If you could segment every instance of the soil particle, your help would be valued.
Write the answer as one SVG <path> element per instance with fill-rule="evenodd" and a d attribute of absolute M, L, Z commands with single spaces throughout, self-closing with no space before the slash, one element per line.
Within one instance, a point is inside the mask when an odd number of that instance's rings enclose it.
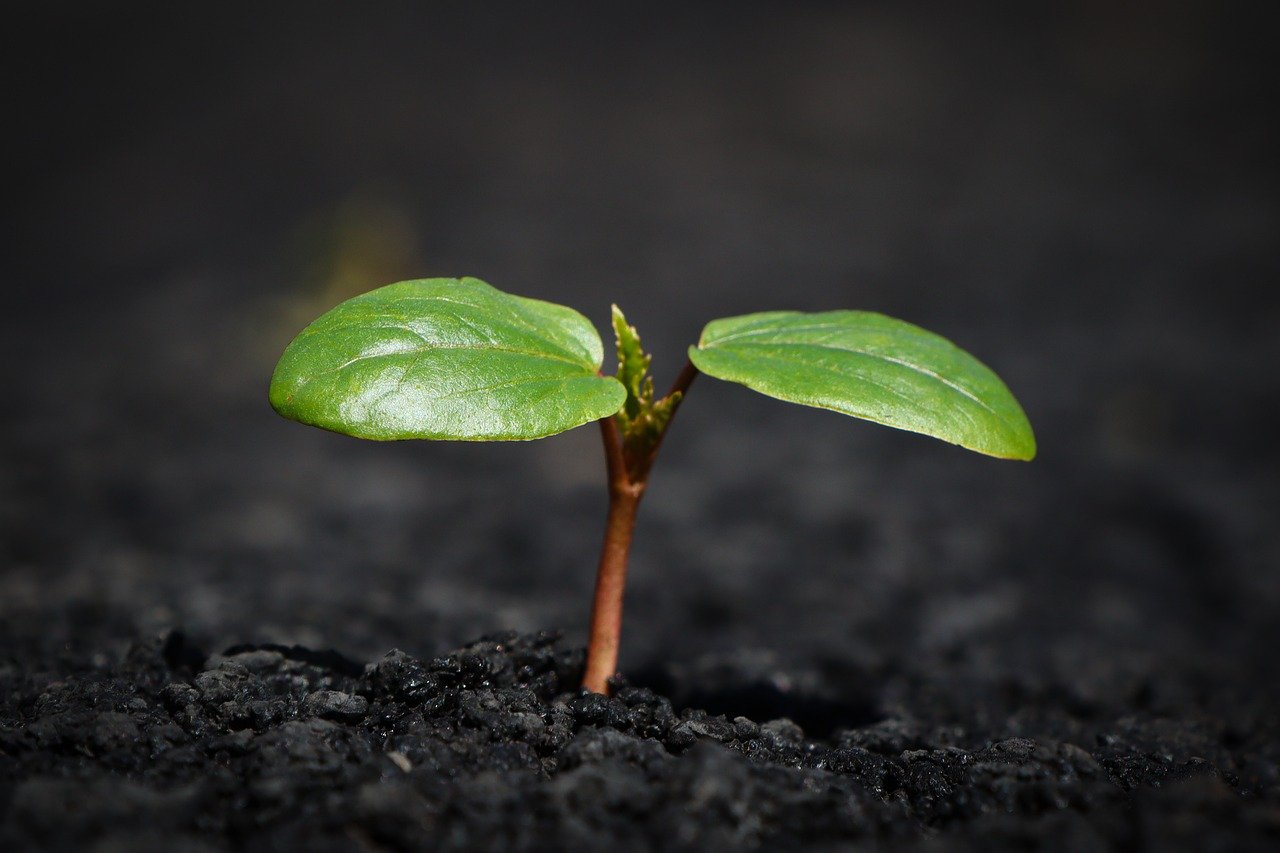
<path fill-rule="evenodd" d="M 354 722 L 363 718 L 368 711 L 368 700 L 361 696 L 332 690 L 320 690 L 309 694 L 304 702 L 304 710 L 315 716 L 339 721 Z"/>
<path fill-rule="evenodd" d="M 577 691 L 582 652 L 559 648 L 555 634 L 492 636 L 432 661 L 393 651 L 360 671 L 340 657 L 276 648 L 240 648 L 227 655 L 172 655 L 174 639 L 139 642 L 118 664 L 10 678 L 0 733 L 4 849 L 187 850 L 258 849 L 727 849 L 883 845 L 974 850 L 1037 841 L 1053 849 L 1167 845 L 1184 839 L 1262 849 L 1278 839 L 1276 766 L 1267 756 L 1241 753 L 1246 739 L 1211 721 L 1121 718 L 1099 730 L 1091 743 L 1021 736 L 970 744 L 958 728 L 893 717 L 817 740 L 788 718 L 760 721 L 674 707 L 663 695 L 619 681 L 611 698 Z"/>

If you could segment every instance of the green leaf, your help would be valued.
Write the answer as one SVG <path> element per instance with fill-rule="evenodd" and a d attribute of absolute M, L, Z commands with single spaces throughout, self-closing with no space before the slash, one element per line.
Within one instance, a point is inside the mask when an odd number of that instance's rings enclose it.
<path fill-rule="evenodd" d="M 620 416 L 627 420 L 634 419 L 653 402 L 653 383 L 649 372 L 651 358 L 643 349 L 636 329 L 628 324 L 620 308 L 616 304 L 611 306 L 612 322 L 615 332 L 618 367 L 617 377 L 627 390 L 627 399 Z"/>
<path fill-rule="evenodd" d="M 383 287 L 341 303 L 304 329 L 287 348 L 275 370 L 270 389 L 270 403 L 282 416 L 329 430 L 367 439 L 528 440 L 547 436 L 614 414 L 622 407 L 627 392 L 615 378 L 598 376 L 604 349 L 597 331 L 584 316 L 566 307 L 504 293 L 479 280 L 438 278 L 403 282 Z"/>
<path fill-rule="evenodd" d="M 925 434 L 987 455 L 1029 461 L 1036 453 L 1035 438 L 1022 408 L 994 372 L 946 339 L 911 324 L 876 313 L 855 311 L 833 311 L 821 313 L 769 312 L 716 320 L 705 326 L 699 345 L 690 348 L 689 355 L 697 369 L 715 378 L 738 383 L 775 398 L 834 411 L 905 430 Z"/>
<path fill-rule="evenodd" d="M 654 384 L 650 372 L 651 356 L 644 351 L 637 330 L 628 324 L 624 315 L 617 305 L 612 305 L 612 319 L 617 344 L 618 370 L 617 377 L 627 390 L 627 399 L 624 406 L 615 416 L 622 438 L 624 453 L 633 480 L 642 480 L 652 459 L 654 449 L 660 441 L 667 425 L 682 397 L 681 392 L 677 391 L 666 397 L 655 400 Z"/>

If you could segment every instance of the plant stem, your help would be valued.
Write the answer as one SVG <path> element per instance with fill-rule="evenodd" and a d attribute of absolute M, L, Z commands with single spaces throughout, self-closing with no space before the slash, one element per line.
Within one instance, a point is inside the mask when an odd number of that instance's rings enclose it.
<path fill-rule="evenodd" d="M 606 417 L 600 421 L 605 451 L 608 478 L 609 506 L 604 539 L 598 569 L 589 636 L 586 667 L 582 686 L 589 691 L 608 694 L 608 680 L 616 673 L 621 626 L 623 599 L 629 554 L 639 505 L 647 484 L 648 472 L 674 414 L 675 409 L 657 439 L 644 449 L 640 460 L 628 460 L 615 416 Z M 692 364 L 688 362 L 671 389 L 683 395 L 698 373 Z"/>
<path fill-rule="evenodd" d="M 632 484 L 627 478 L 625 465 L 621 461 L 621 445 L 614 417 L 609 417 L 601 420 L 610 472 L 609 493 L 609 509 L 597 576 L 587 653 L 587 662 L 582 687 L 593 692 L 608 694 L 608 680 L 616 671 L 621 626 L 623 599 L 629 554 L 637 512 L 645 484 Z"/>
<path fill-rule="evenodd" d="M 664 428 L 650 448 L 646 456 L 644 466 L 644 480 L 647 484 L 648 471 L 655 459 L 671 423 L 674 419 L 680 403 L 694 380 L 698 376 L 698 371 L 691 361 L 686 361 L 685 365 L 665 397 L 669 398 L 678 393 L 679 397 Z"/>
<path fill-rule="evenodd" d="M 677 392 L 683 395 L 688 389 L 698 374 L 698 371 L 691 361 L 687 360 L 683 368 L 666 396 L 668 397 Z"/>

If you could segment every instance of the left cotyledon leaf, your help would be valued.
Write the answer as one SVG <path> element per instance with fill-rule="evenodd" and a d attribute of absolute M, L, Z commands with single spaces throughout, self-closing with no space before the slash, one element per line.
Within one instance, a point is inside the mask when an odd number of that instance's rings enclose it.
<path fill-rule="evenodd" d="M 270 403 L 285 418 L 365 439 L 528 440 L 552 435 L 616 413 L 626 400 L 625 388 L 614 378 L 597 375 L 603 359 L 603 343 L 591 322 L 571 308 L 504 293 L 475 278 L 435 278 L 394 283 L 343 302 L 306 327 L 288 346 L 275 369 L 270 388 Z"/>

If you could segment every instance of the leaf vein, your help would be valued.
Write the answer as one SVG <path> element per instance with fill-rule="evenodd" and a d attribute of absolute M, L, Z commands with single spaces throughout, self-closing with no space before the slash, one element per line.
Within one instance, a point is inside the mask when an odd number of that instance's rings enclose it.
<path fill-rule="evenodd" d="M 813 348 L 859 356 L 882 361 L 903 367 L 934 379 L 972 401 L 1002 422 L 1004 421 L 1004 416 L 972 391 L 956 382 L 934 371 L 915 363 L 886 355 L 826 344 L 791 342 L 776 342 L 769 344 L 746 344 L 747 347 Z M 865 379 L 872 384 L 879 384 Z"/>

